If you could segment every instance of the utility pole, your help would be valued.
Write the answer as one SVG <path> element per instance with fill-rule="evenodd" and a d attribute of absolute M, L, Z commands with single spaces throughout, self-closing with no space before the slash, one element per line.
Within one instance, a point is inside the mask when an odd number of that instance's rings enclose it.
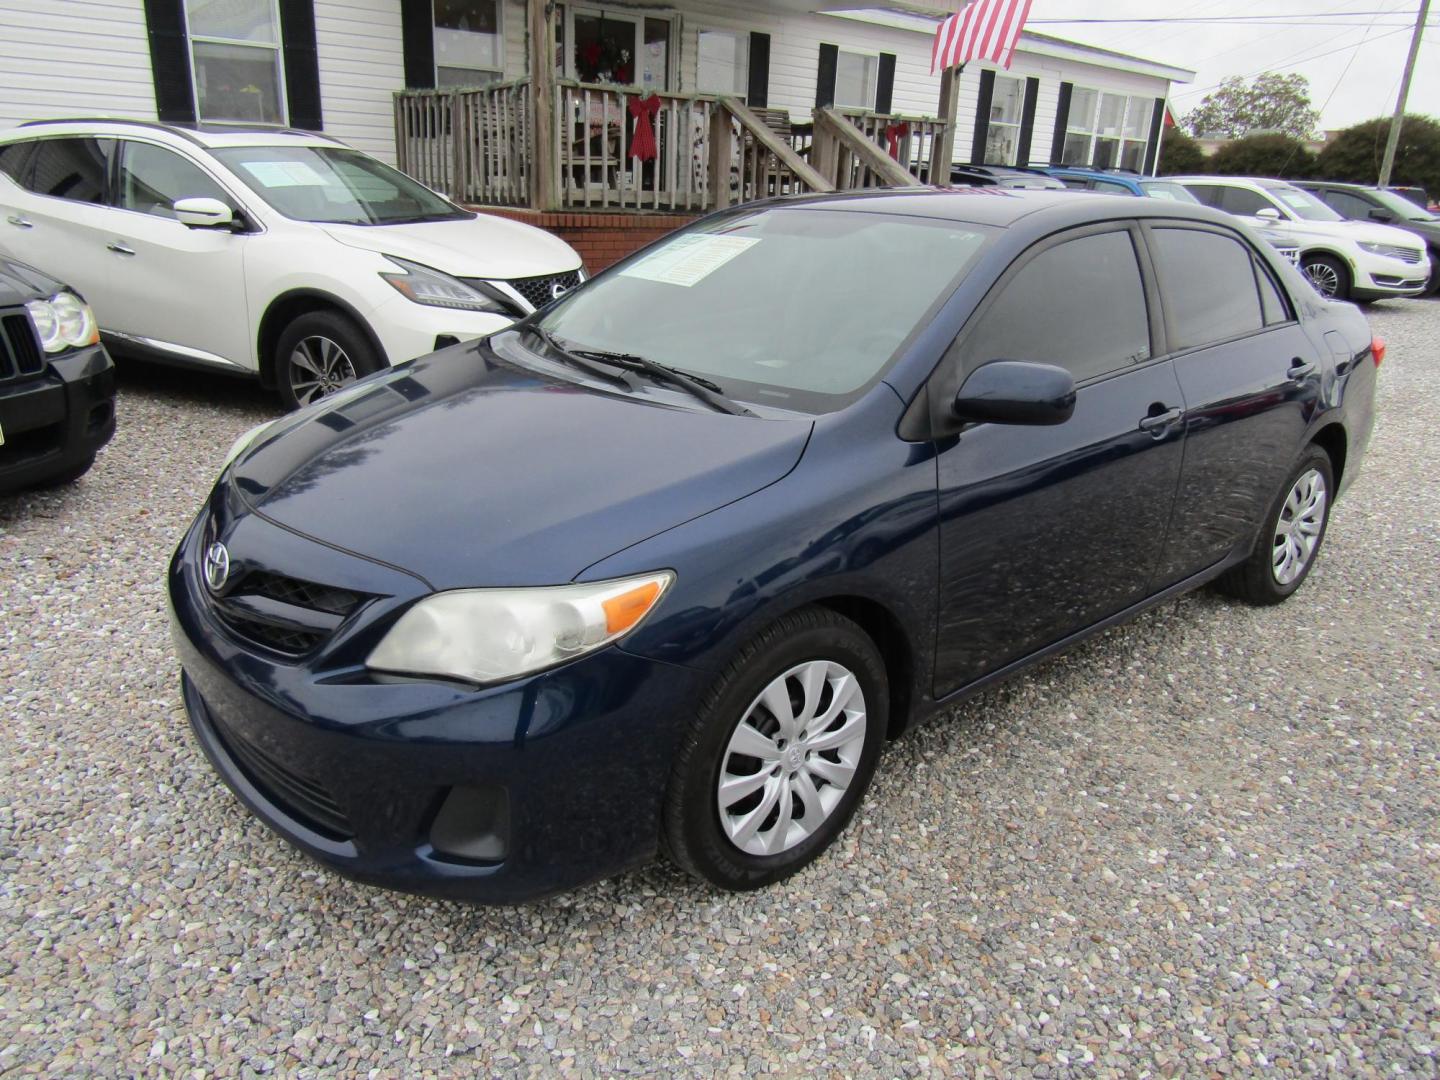
<path fill-rule="evenodd" d="M 1390 127 L 1377 185 L 1384 189 L 1389 185 L 1399 140 L 1408 93 L 1429 8 L 1430 0 L 1421 0 L 1419 11 L 1400 87 L 1395 110 Z"/>

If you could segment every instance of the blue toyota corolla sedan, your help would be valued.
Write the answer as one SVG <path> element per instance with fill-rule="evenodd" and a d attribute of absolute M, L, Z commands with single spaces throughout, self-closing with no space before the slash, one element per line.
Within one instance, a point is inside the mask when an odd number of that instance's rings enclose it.
<path fill-rule="evenodd" d="M 1315 565 L 1333 502 L 1355 475 L 1370 434 L 1381 345 L 1353 306 L 1326 301 L 1237 220 L 1197 205 L 991 189 L 860 193 L 758 203 L 715 214 L 648 247 L 517 326 L 381 373 L 241 438 L 170 564 L 169 587 L 185 704 L 200 746 L 237 797 L 283 838 L 342 875 L 393 888 L 503 903 L 540 897 L 663 854 L 723 889 L 763 887 L 805 866 L 837 838 L 870 784 L 884 743 L 927 714 L 1158 601 L 1213 580 L 1251 603 L 1277 603 L 1297 591 Z"/>

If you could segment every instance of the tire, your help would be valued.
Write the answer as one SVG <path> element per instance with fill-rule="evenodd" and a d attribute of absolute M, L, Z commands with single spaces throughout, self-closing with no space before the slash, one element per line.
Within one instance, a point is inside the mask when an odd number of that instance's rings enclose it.
<path fill-rule="evenodd" d="M 280 335 L 272 360 L 278 394 L 287 410 L 293 410 L 329 395 L 359 378 L 381 369 L 381 357 L 363 330 L 348 316 L 329 310 L 316 310 L 295 318 Z"/>
<path fill-rule="evenodd" d="M 844 829 L 869 786 L 885 739 L 890 705 L 884 662 L 872 641 L 855 623 L 824 608 L 811 607 L 786 615 L 748 643 L 727 667 L 700 705 L 673 764 L 663 815 L 661 845 L 672 860 L 687 872 L 724 890 L 743 891 L 763 887 L 791 875 L 818 857 Z M 838 707 L 834 720 L 805 736 L 780 723 L 768 700 L 783 710 L 787 699 L 794 723 Z M 765 759 L 741 752 L 750 748 L 763 751 Z M 803 680 L 809 676 L 815 689 L 807 694 Z M 782 827 L 781 814 L 788 805 L 790 816 Z M 782 697 L 774 696 L 779 686 L 789 691 Z M 737 794 L 748 783 L 752 791 Z"/>
<path fill-rule="evenodd" d="M 1325 254 L 1317 253 L 1301 256 L 1299 269 L 1319 294 L 1330 299 L 1349 300 L 1352 280 L 1348 266 L 1337 257 Z"/>
<path fill-rule="evenodd" d="M 1254 605 L 1272 605 L 1282 602 L 1301 587 L 1313 567 L 1323 544 L 1335 491 L 1331 461 L 1325 451 L 1311 445 L 1290 473 L 1267 514 L 1265 524 L 1250 555 L 1218 580 L 1217 585 L 1225 592 Z M 1302 511 L 1301 522 L 1309 520 L 1310 528 L 1296 528 L 1292 523 L 1297 507 Z M 1306 505 L 1312 506 L 1312 514 L 1304 515 Z M 1318 494 L 1319 504 L 1316 508 L 1314 496 Z"/>

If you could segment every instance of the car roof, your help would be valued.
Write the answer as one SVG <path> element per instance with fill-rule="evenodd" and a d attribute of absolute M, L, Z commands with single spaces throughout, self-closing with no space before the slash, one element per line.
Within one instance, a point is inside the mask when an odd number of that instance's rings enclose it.
<path fill-rule="evenodd" d="M 104 117 L 74 117 L 48 120 L 29 121 L 6 131 L 0 131 L 0 140 L 9 141 L 15 138 L 84 133 L 112 135 L 152 135 L 168 136 L 173 140 L 208 149 L 230 146 L 286 145 L 338 146 L 343 144 L 326 134 L 271 126 L 195 125 L 168 123 L 139 119 Z"/>
<path fill-rule="evenodd" d="M 1296 187 L 1295 182 L 1267 177 L 1220 176 L 1212 175 L 1177 175 L 1160 178 L 1187 184 L 1192 183 L 1205 183 L 1225 186 L 1248 187 L 1273 190 Z"/>

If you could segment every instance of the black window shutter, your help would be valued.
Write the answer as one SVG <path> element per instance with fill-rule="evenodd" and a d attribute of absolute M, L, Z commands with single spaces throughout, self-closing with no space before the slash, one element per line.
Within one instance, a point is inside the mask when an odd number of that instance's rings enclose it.
<path fill-rule="evenodd" d="M 1050 163 L 1057 165 L 1062 162 L 1072 94 L 1073 84 L 1066 82 L 1061 82 L 1058 95 L 1057 108 L 1050 159 Z"/>
<path fill-rule="evenodd" d="M 981 164 L 985 162 L 990 110 L 992 105 L 995 73 L 992 69 L 981 70 L 970 162 L 974 164 Z"/>
<path fill-rule="evenodd" d="M 401 0 L 402 44 L 406 88 L 424 89 L 435 88 L 436 82 L 434 48 L 432 0 Z"/>
<path fill-rule="evenodd" d="M 1039 89 L 1039 78 L 1029 76 L 1026 81 L 1018 143 L 1016 164 L 1021 167 L 1029 166 L 1036 107 Z"/>
<path fill-rule="evenodd" d="M 144 4 L 157 114 L 162 122 L 194 123 L 196 117 L 192 86 L 188 39 L 186 33 L 182 0 L 144 0 Z"/>
<path fill-rule="evenodd" d="M 770 34 L 751 31 L 749 35 L 749 48 L 747 102 L 752 108 L 764 108 L 768 106 L 769 63 L 770 53 Z"/>
<path fill-rule="evenodd" d="M 816 88 L 816 108 L 832 106 L 834 102 L 838 60 L 838 46 L 833 44 L 820 43 Z"/>
<path fill-rule="evenodd" d="M 1154 104 L 1152 114 L 1152 121 L 1145 154 L 1143 172 L 1151 175 L 1155 169 L 1164 122 L 1165 102 L 1164 98 L 1156 98 Z"/>
<path fill-rule="evenodd" d="M 881 52 L 879 58 L 875 112 L 882 115 L 891 113 L 892 109 L 893 89 L 896 60 L 895 54 Z"/>
<path fill-rule="evenodd" d="M 314 0 L 281 0 L 280 15 L 286 85 L 286 93 L 290 126 L 304 130 L 323 131 L 323 123 L 317 52 Z"/>

